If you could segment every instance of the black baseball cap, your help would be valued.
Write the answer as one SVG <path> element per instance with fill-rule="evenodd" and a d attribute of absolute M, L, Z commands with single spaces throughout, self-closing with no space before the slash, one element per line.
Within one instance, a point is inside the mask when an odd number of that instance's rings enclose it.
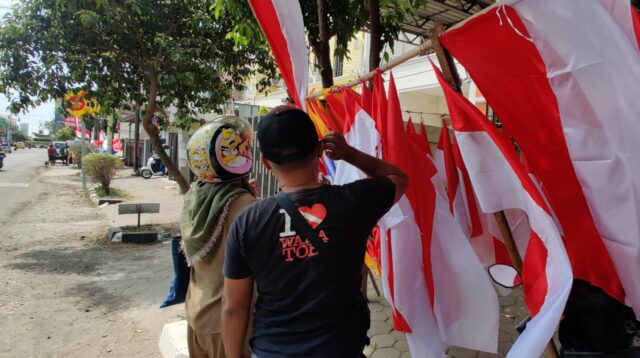
<path fill-rule="evenodd" d="M 270 161 L 277 164 L 285 164 L 295 162 L 303 159 L 307 157 L 311 154 L 318 144 L 318 136 L 314 125 L 310 117 L 303 111 L 294 107 L 284 106 L 280 106 L 275 108 L 262 118 L 258 126 L 257 133 L 257 137 L 262 155 Z"/>

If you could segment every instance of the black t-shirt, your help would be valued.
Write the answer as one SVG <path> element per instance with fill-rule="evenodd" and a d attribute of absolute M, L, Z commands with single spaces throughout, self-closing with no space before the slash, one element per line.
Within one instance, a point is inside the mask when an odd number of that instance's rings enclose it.
<path fill-rule="evenodd" d="M 395 185 L 388 179 L 367 179 L 341 186 L 327 186 L 290 193 L 289 197 L 294 203 L 324 243 L 323 247 L 315 248 L 310 242 L 296 234 L 289 218 L 273 197 L 257 202 L 240 213 L 233 225 L 227 240 L 224 268 L 225 277 L 235 279 L 253 277 L 257 285 L 258 297 L 255 307 L 254 329 L 251 344 L 252 351 L 260 358 L 278 357 L 358 357 L 362 351 L 369 323 L 368 309 L 360 292 L 361 274 L 367 238 L 376 223 L 389 209 L 393 203 Z"/>

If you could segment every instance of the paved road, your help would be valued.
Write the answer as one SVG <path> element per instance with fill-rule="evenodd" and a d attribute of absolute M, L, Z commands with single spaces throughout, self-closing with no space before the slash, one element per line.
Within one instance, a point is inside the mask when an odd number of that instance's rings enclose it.
<path fill-rule="evenodd" d="M 11 153 L 6 155 L 4 162 L 4 166 L 0 171 L 0 220 L 5 219 L 23 203 L 27 202 L 36 194 L 33 187 L 36 183 L 35 182 L 36 167 L 43 165 L 47 158 L 46 149 L 20 149 Z"/>

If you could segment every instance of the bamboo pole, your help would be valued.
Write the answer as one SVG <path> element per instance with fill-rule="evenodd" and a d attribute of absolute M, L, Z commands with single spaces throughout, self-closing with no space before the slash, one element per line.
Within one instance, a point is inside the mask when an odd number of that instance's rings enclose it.
<path fill-rule="evenodd" d="M 346 83 L 336 86 L 331 87 L 330 91 L 336 91 L 341 88 L 348 87 L 352 87 L 366 81 L 372 79 L 375 74 L 379 72 L 384 72 L 389 70 L 419 55 L 425 54 L 428 50 L 432 48 L 430 40 L 425 41 L 419 46 L 393 59 L 387 63 L 374 70 L 373 70 L 366 74 Z M 317 92 L 306 97 L 310 99 L 316 98 L 322 96 L 322 92 Z"/>
<path fill-rule="evenodd" d="M 439 43 L 439 37 L 444 33 L 444 29 L 441 23 L 436 22 L 434 28 L 431 38 L 431 43 L 443 73 L 443 77 L 452 85 L 455 90 L 461 93 L 461 84 L 459 76 L 452 57 L 444 47 Z M 502 236 L 509 256 L 512 263 L 519 275 L 522 275 L 523 261 L 515 242 L 504 211 L 500 210 L 494 214 L 494 218 Z M 558 351 L 552 338 L 547 345 L 545 350 L 550 358 L 558 358 Z"/>

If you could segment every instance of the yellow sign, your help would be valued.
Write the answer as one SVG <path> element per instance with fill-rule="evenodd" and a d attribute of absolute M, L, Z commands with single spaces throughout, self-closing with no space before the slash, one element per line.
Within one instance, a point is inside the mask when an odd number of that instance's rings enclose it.
<path fill-rule="evenodd" d="M 67 103 L 67 112 L 71 115 L 75 117 L 81 117 L 87 110 L 87 102 L 85 99 L 85 95 L 86 95 L 85 91 L 79 91 L 77 94 L 70 90 L 65 96 L 65 100 Z"/>

